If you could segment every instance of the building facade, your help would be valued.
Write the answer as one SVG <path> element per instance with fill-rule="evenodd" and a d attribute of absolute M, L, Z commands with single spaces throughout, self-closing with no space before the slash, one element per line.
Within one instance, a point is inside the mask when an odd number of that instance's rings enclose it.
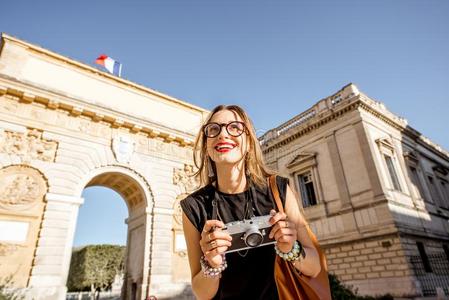
<path fill-rule="evenodd" d="M 321 100 L 308 110 L 264 134 L 260 139 L 264 155 L 269 166 L 290 179 L 290 183 L 297 193 L 312 228 L 326 252 L 330 272 L 336 274 L 341 281 L 357 288 L 360 294 L 375 295 L 390 293 L 395 296 L 417 297 L 435 295 L 439 288 L 449 293 L 449 153 L 423 136 L 407 124 L 406 120 L 393 114 L 381 103 L 360 92 L 355 85 L 349 84 L 333 95 Z"/>
<path fill-rule="evenodd" d="M 163 94 L 109 74 L 42 48 L 4 34 L 1 39 L 0 58 L 0 280 L 8 279 L 14 288 L 20 289 L 26 299 L 65 299 L 67 279 L 79 206 L 83 204 L 82 191 L 88 186 L 103 186 L 115 190 L 122 196 L 128 207 L 128 217 L 125 221 L 128 227 L 123 294 L 125 299 L 145 299 L 152 294 L 158 297 L 174 297 L 189 289 L 190 275 L 182 231 L 180 198 L 195 189 L 196 183 L 188 176 L 192 171 L 192 143 L 207 111 Z M 97 220 L 101 223 L 101 211 Z"/>

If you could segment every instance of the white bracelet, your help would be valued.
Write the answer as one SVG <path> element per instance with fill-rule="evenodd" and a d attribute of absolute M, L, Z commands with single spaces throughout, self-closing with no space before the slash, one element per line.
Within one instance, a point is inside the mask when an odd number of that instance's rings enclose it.
<path fill-rule="evenodd" d="M 305 258 L 305 252 L 303 246 L 297 241 L 296 240 L 293 247 L 289 252 L 285 253 L 283 252 L 278 249 L 277 245 L 275 245 L 275 248 L 276 254 L 285 260 L 292 262 L 298 261 L 299 260 Z"/>
<path fill-rule="evenodd" d="M 222 264 L 219 266 L 215 268 L 209 265 L 209 264 L 204 255 L 200 257 L 200 263 L 202 271 L 204 276 L 208 278 L 214 278 L 221 277 L 221 273 L 227 268 L 227 264 L 226 259 L 224 254 L 220 254 L 222 255 Z"/>

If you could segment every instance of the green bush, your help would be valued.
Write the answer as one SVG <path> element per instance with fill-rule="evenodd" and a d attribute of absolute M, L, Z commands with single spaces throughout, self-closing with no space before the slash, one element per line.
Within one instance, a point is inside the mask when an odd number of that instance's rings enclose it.
<path fill-rule="evenodd" d="M 115 275 L 123 270 L 124 262 L 125 246 L 109 245 L 90 245 L 73 251 L 71 261 L 67 285 L 69 291 L 85 291 L 89 290 L 93 292 L 109 288 L 113 282 Z"/>
<path fill-rule="evenodd" d="M 361 296 L 357 295 L 357 290 L 355 291 L 352 290 L 352 287 L 346 286 L 339 281 L 336 275 L 332 274 L 329 274 L 329 280 L 331 289 L 332 299 L 337 300 L 393 300 L 394 298 L 389 294 L 384 295 L 380 296 Z"/>
<path fill-rule="evenodd" d="M 0 278 L 0 300 L 20 300 L 24 298 L 18 294 L 10 289 L 10 288 L 12 284 L 12 276 L 10 276 L 6 278 Z"/>

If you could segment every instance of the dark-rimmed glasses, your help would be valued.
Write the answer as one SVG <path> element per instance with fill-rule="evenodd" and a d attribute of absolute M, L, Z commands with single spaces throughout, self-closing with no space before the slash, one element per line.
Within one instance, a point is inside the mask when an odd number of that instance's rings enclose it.
<path fill-rule="evenodd" d="M 217 136 L 221 133 L 222 127 L 225 127 L 228 134 L 234 137 L 237 137 L 241 135 L 245 132 L 245 128 L 246 128 L 244 123 L 239 121 L 231 121 L 233 122 L 225 123 L 218 123 L 212 122 L 204 125 L 203 127 L 203 131 L 206 137 L 211 138 L 213 138 Z"/>

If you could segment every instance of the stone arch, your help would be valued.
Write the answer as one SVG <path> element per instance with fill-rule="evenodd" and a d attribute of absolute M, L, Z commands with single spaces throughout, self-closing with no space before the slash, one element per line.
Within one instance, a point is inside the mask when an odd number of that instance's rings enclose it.
<path fill-rule="evenodd" d="M 152 237 L 151 233 L 153 202 L 153 196 L 150 186 L 145 178 L 134 170 L 122 166 L 113 165 L 95 169 L 84 178 L 80 183 L 76 192 L 79 197 L 85 188 L 93 186 L 102 186 L 112 189 L 122 196 L 128 208 L 128 217 L 125 221 L 128 227 L 127 231 L 127 235 L 124 282 L 122 298 L 131 299 L 142 299 L 147 291 L 147 287 L 149 272 L 151 268 L 150 262 L 151 244 Z"/>
<path fill-rule="evenodd" d="M 0 168 L 0 266 L 0 278 L 11 276 L 11 280 L 19 287 L 24 287 L 28 286 L 31 273 L 33 269 L 36 252 L 36 241 L 39 235 L 43 220 L 43 213 L 45 210 L 46 202 L 44 196 L 48 190 L 48 180 L 40 170 L 26 165 L 11 165 Z"/>
<path fill-rule="evenodd" d="M 93 169 L 92 171 L 85 175 L 78 185 L 75 190 L 75 195 L 79 198 L 86 187 L 98 185 L 101 186 L 109 187 L 117 192 L 125 199 L 126 199 L 130 196 L 128 191 L 124 187 L 132 184 L 131 179 L 136 183 L 136 187 L 141 192 L 144 197 L 139 200 L 143 200 L 146 207 L 152 207 L 154 202 L 151 188 L 147 180 L 140 174 L 134 170 L 123 166 L 115 165 L 111 165 L 109 166 L 101 167 Z M 118 176 L 118 180 L 114 181 L 113 175 Z M 128 207 L 130 203 L 126 203 Z M 133 191 L 137 193 L 137 190 Z"/>

